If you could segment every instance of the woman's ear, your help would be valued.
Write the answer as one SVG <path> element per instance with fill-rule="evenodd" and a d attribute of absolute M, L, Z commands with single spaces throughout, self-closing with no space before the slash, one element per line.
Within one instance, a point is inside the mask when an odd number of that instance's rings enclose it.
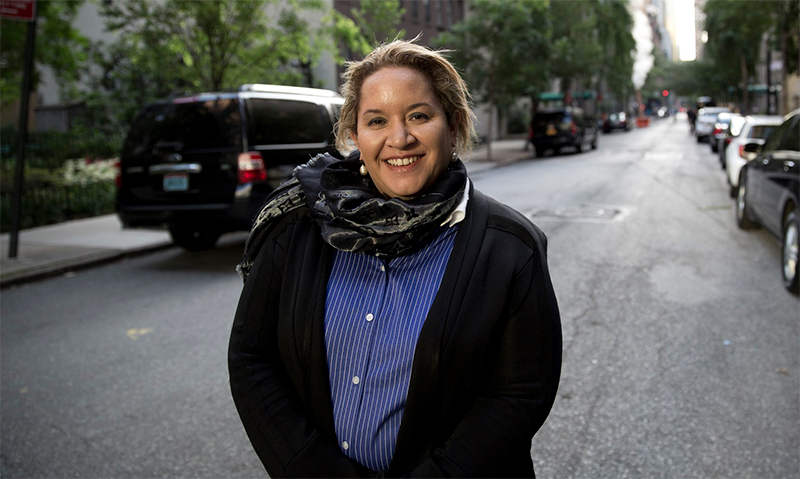
<path fill-rule="evenodd" d="M 454 145 L 457 141 L 458 133 L 461 121 L 461 112 L 456 110 L 453 114 L 451 119 L 450 126 L 450 133 L 452 137 Z"/>
<path fill-rule="evenodd" d="M 357 139 L 357 135 L 355 132 L 351 131 L 350 133 L 350 137 L 353 142 L 360 151 L 360 149 Z"/>

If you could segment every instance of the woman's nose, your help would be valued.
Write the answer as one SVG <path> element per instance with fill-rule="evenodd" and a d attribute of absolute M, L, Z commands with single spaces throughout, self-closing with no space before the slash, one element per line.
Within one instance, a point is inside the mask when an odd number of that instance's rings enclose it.
<path fill-rule="evenodd" d="M 393 148 L 402 149 L 413 143 L 415 139 L 405 123 L 401 123 L 397 122 L 390 130 L 387 144 Z"/>

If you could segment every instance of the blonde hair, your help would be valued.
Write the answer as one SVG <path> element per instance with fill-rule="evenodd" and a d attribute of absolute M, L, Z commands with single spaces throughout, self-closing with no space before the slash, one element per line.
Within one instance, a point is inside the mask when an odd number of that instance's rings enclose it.
<path fill-rule="evenodd" d="M 451 63 L 442 55 L 443 51 L 435 51 L 415 43 L 416 38 L 410 41 L 396 40 L 390 43 L 379 45 L 361 61 L 346 62 L 347 68 L 342 77 L 344 82 L 341 88 L 341 94 L 344 99 L 339 119 L 335 127 L 336 146 L 339 151 L 347 153 L 355 149 L 350 136 L 352 132 L 357 134 L 357 118 L 361 88 L 367 77 L 383 68 L 390 67 L 406 67 L 420 72 L 429 79 L 434 93 L 440 102 L 445 112 L 448 124 L 452 125 L 456 115 L 460 120 L 456 134 L 456 152 L 464 158 L 471 152 L 476 136 L 474 125 L 475 116 L 469 104 L 470 96 L 465 82 Z"/>

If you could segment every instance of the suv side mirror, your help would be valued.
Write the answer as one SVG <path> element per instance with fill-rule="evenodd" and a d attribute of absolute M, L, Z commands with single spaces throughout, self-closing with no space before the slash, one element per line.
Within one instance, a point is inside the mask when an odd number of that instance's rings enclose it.
<path fill-rule="evenodd" d="M 748 142 L 743 145 L 744 149 L 745 152 L 757 154 L 760 153 L 762 146 L 761 144 L 753 142 Z"/>

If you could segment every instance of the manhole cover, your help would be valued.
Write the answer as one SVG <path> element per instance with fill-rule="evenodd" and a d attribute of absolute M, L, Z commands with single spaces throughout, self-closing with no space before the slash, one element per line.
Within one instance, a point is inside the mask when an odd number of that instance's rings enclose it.
<path fill-rule="evenodd" d="M 620 221 L 626 217 L 629 213 L 629 209 L 624 207 L 614 206 L 586 205 L 579 205 L 575 206 L 565 206 L 539 209 L 528 214 L 529 218 L 568 221 L 605 222 Z"/>

